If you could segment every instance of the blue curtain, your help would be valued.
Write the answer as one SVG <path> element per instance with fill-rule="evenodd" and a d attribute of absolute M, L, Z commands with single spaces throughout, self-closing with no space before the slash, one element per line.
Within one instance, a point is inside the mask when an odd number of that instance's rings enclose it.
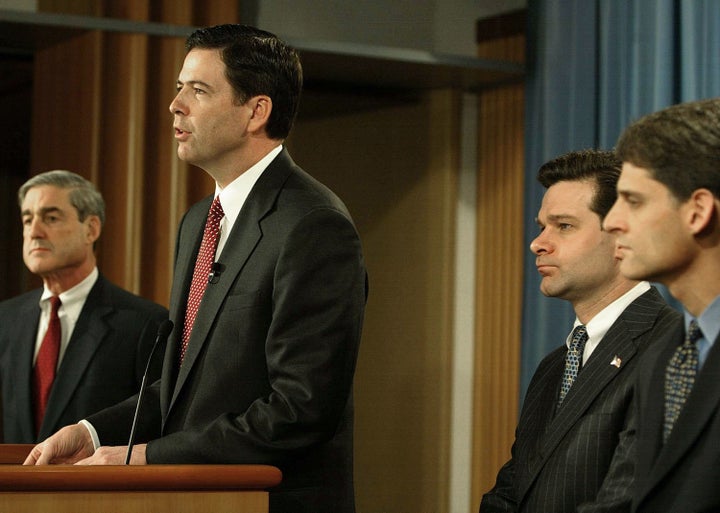
<path fill-rule="evenodd" d="M 528 8 L 528 65 L 526 113 L 526 142 L 525 235 L 526 249 L 538 232 L 534 218 L 539 209 L 544 190 L 535 180 L 537 169 L 546 161 L 565 152 L 586 148 L 611 149 L 624 127 L 635 118 L 675 103 L 720 95 L 720 0 L 530 0 Z M 524 271 L 521 382 L 522 396 L 541 358 L 563 343 L 575 317 L 572 308 L 566 301 L 544 297 L 539 291 L 539 276 L 535 268 L 533 255 L 528 250 Z"/>

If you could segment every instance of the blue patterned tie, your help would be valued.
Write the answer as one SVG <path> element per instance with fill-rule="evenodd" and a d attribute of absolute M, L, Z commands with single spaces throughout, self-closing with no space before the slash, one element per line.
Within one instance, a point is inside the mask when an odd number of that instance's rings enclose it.
<path fill-rule="evenodd" d="M 588 338 L 586 327 L 583 325 L 579 325 L 573 330 L 571 342 L 566 355 L 564 372 L 558 402 L 558 407 L 562 403 L 574 382 L 581 366 L 584 346 Z"/>
<path fill-rule="evenodd" d="M 663 442 L 666 441 L 672 429 L 693 386 L 698 367 L 698 352 L 696 341 L 703 335 L 696 321 L 692 320 L 689 325 L 684 343 L 678 347 L 669 362 L 665 374 L 665 415 L 663 435 Z"/>

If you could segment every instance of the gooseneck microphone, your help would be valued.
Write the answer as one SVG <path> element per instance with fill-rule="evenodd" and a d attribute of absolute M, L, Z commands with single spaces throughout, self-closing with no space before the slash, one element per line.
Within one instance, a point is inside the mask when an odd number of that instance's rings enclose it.
<path fill-rule="evenodd" d="M 155 342 L 150 352 L 145 370 L 142 379 L 138 395 L 136 407 L 132 424 L 126 457 L 125 464 L 129 466 L 131 457 L 139 414 L 146 386 L 146 382 L 151 362 L 155 351 L 161 341 L 166 341 L 174 327 L 173 322 L 168 319 L 162 322 L 159 326 Z"/>

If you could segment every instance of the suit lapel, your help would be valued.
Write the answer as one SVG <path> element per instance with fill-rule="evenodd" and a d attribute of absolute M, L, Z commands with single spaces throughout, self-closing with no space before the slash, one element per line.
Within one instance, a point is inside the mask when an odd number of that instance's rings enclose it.
<path fill-rule="evenodd" d="M 172 408 L 207 340 L 218 313 L 231 287 L 243 269 L 248 259 L 262 237 L 260 222 L 274 204 L 279 192 L 290 173 L 293 163 L 284 149 L 263 173 L 256 183 L 241 210 L 218 260 L 225 267 L 217 283 L 208 285 L 199 308 L 188 345 L 183 364 L 179 369 L 169 405 L 168 411 Z M 203 202 L 208 204 L 201 222 L 196 224 L 195 229 L 199 231 L 196 245 L 192 252 L 192 256 L 183 256 L 178 268 L 184 278 L 182 285 L 173 286 L 173 294 L 182 294 L 176 305 L 183 310 L 182 314 L 177 317 L 184 318 L 185 305 L 193 270 L 195 257 L 198 251 L 211 198 Z M 166 364 L 171 363 L 166 355 Z M 176 340 L 180 339 L 181 329 L 179 335 Z"/>
<path fill-rule="evenodd" d="M 40 438 L 50 435 L 75 392 L 87 368 L 105 337 L 108 331 L 107 323 L 102 319 L 113 310 L 105 291 L 105 281 L 103 277 L 99 276 L 84 304 L 60 366 L 49 397 L 48 405 L 40 432 Z"/>
<path fill-rule="evenodd" d="M 169 310 L 169 318 L 174 322 L 174 328 L 167 342 L 161 377 L 160 390 L 160 403 L 163 422 L 167 415 L 172 394 L 175 387 L 178 370 L 178 361 L 183 332 L 186 303 L 193 274 L 195 261 L 201 244 L 204 228 L 208 213 L 213 197 L 209 196 L 191 207 L 182 219 L 176 243 L 174 274 L 171 290 Z"/>
<path fill-rule="evenodd" d="M 544 461 L 535 455 L 544 453 L 544 439 L 543 435 L 552 422 L 558 397 L 558 385 L 562 376 L 566 349 L 561 347 L 548 357 L 547 365 L 543 364 L 537 371 L 529 388 L 524 404 L 519 426 L 524 432 L 518 436 L 518 453 L 527 455 L 527 461 L 532 462 L 528 466 L 528 474 L 518 475 L 518 488 L 522 497 L 536 476 Z"/>
<path fill-rule="evenodd" d="M 9 356 L 8 361 L 19 363 L 11 368 L 12 376 L 8 381 L 15 384 L 13 394 L 16 399 L 14 404 L 15 414 L 22 432 L 30 435 L 30 439 L 35 440 L 32 386 L 32 374 L 34 351 L 40 315 L 39 301 L 43 289 L 39 289 L 36 294 L 29 296 L 27 301 L 22 307 L 18 317 L 24 322 L 18 322 L 3 328 L 8 330 L 8 340 L 16 341 L 8 345 Z"/>
<path fill-rule="evenodd" d="M 684 337 L 684 328 L 682 322 L 677 322 L 677 329 L 667 333 L 665 340 L 658 341 L 659 351 L 651 357 L 643 359 L 642 364 L 647 367 L 650 379 L 638 380 L 640 388 L 638 397 L 645 397 L 647 402 L 637 404 L 642 410 L 640 417 L 641 421 L 638 427 L 637 460 L 638 464 L 637 475 L 645 478 L 638 481 L 638 489 L 637 498 L 646 495 L 648 483 L 657 482 L 654 477 L 658 472 L 652 472 L 656 465 L 657 458 L 663 447 L 664 403 L 664 382 L 665 368 L 675 349 L 682 341 Z"/>
<path fill-rule="evenodd" d="M 529 471 L 529 480 L 519 492 L 522 498 L 563 439 L 608 385 L 637 353 L 637 338 L 652 328 L 659 307 L 662 303 L 658 293 L 652 289 L 632 302 L 612 325 L 583 367 L 576 380 L 548 427 L 545 436 L 540 443 L 543 449 L 542 456 Z M 619 367 L 610 364 L 618 357 L 621 362 Z"/>

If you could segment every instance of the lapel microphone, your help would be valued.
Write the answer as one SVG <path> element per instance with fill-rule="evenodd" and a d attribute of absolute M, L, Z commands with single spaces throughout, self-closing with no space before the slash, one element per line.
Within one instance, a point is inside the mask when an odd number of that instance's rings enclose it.
<path fill-rule="evenodd" d="M 155 351 L 161 341 L 166 341 L 172 331 L 174 326 L 172 321 L 166 319 L 159 326 L 155 342 L 150 352 L 139 390 L 138 397 L 133 419 L 126 457 L 125 465 L 129 465 L 131 457 L 140 410 L 146 386 L 146 382 L 151 362 Z"/>
<path fill-rule="evenodd" d="M 211 271 L 208 276 L 208 284 L 214 284 L 218 282 L 221 275 L 225 268 L 225 266 L 218 262 L 214 262 L 211 267 Z"/>

